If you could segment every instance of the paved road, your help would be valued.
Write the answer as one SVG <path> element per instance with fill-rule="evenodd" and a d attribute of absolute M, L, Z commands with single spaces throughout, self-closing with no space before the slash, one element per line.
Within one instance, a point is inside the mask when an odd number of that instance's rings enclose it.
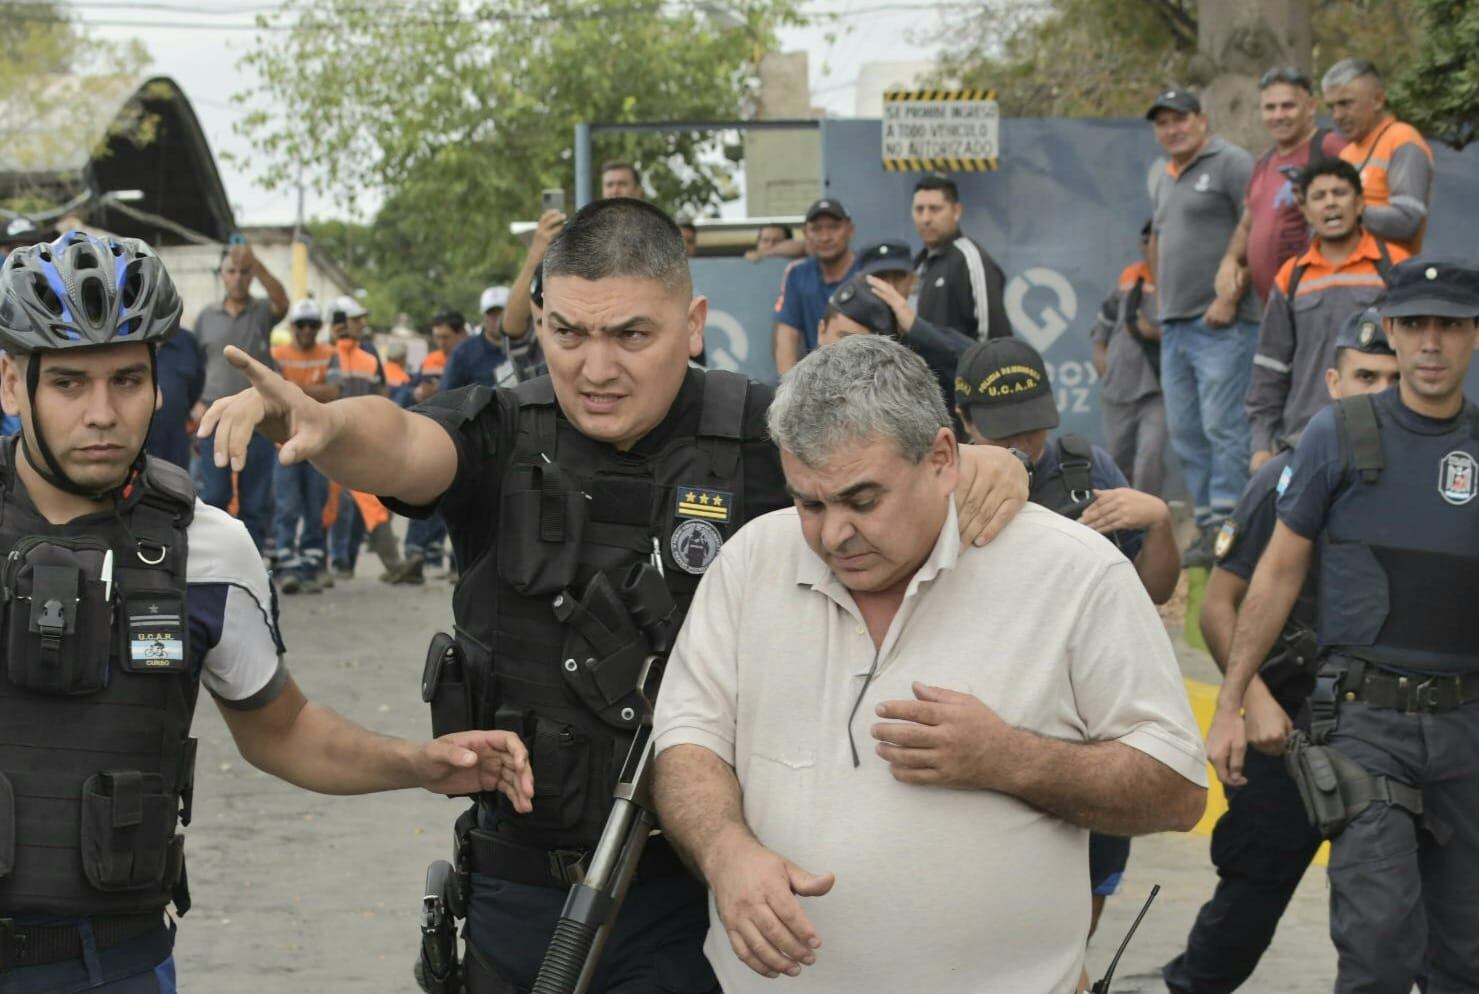
<path fill-rule="evenodd" d="M 215 709 L 203 703 L 196 722 L 201 744 L 194 822 L 188 831 L 194 908 L 181 924 L 178 954 L 183 991 L 216 994 L 367 994 L 415 992 L 410 972 L 417 944 L 416 916 L 426 865 L 450 852 L 450 826 L 462 802 L 409 792 L 361 798 L 329 798 L 296 790 L 247 766 L 237 754 Z M 308 695 L 375 729 L 407 737 L 429 735 L 429 721 L 417 691 L 426 640 L 451 619 L 447 584 L 391 588 L 375 582 L 364 562 L 366 578 L 343 584 L 321 596 L 284 598 L 282 621 L 292 671 Z M 1115 992 L 1160 992 L 1159 967 L 1179 950 L 1189 924 L 1214 883 L 1205 837 L 1187 835 L 1137 840 L 1122 895 L 1112 899 L 1088 961 L 1097 978 L 1153 882 L 1163 884 L 1160 897 L 1118 969 Z M 1307 875 L 1268 957 L 1246 989 L 1264 994 L 1306 994 L 1331 987 L 1335 960 L 1326 935 L 1325 881 L 1318 869 Z M 1205 661 L 1185 653 L 1188 675 L 1205 677 Z"/>

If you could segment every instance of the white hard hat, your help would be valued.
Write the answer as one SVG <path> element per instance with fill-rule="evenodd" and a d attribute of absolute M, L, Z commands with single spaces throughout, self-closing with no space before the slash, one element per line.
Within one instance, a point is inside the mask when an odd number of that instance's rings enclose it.
<path fill-rule="evenodd" d="M 290 310 L 288 317 L 290 325 L 302 322 L 309 322 L 322 324 L 322 313 L 316 300 L 310 298 L 306 298 L 295 303 Z"/>
<path fill-rule="evenodd" d="M 503 309 L 507 307 L 509 296 L 509 288 L 502 286 L 493 286 L 485 289 L 482 293 L 480 299 L 480 312 L 485 313 L 493 309 Z"/>
<path fill-rule="evenodd" d="M 361 317 L 367 315 L 368 311 L 357 299 L 349 295 L 342 295 L 334 299 L 331 310 L 335 312 L 341 312 L 348 318 Z"/>

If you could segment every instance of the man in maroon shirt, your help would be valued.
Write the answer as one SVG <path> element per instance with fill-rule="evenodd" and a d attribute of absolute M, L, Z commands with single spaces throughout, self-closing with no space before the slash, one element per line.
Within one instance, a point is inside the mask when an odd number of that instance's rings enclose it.
<path fill-rule="evenodd" d="M 1217 290 L 1234 300 L 1250 277 L 1260 304 L 1266 301 L 1276 274 L 1285 261 L 1304 252 L 1310 244 L 1309 227 L 1295 195 L 1293 178 L 1316 158 L 1335 159 L 1346 143 L 1337 131 L 1316 126 L 1317 101 L 1309 74 L 1295 67 L 1280 67 L 1268 70 L 1259 81 L 1262 122 L 1276 143 L 1256 161 L 1245 197 L 1243 214 L 1217 273 Z"/>

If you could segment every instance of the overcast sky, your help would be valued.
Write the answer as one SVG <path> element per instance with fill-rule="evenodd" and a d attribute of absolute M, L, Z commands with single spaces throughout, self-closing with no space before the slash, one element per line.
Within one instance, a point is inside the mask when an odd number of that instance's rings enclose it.
<path fill-rule="evenodd" d="M 253 32 L 160 26 L 158 22 L 241 23 L 252 19 L 240 3 L 229 0 L 197 0 L 192 4 L 181 4 L 178 12 L 155 12 L 161 5 L 138 4 L 128 18 L 136 27 L 99 26 L 92 29 L 104 38 L 142 38 L 152 57 L 154 73 L 174 77 L 189 98 L 210 142 L 238 221 L 242 226 L 292 222 L 296 206 L 292 192 L 265 190 L 258 185 L 250 165 L 250 147 L 232 131 L 240 112 L 229 99 L 252 81 L 235 63 L 252 46 Z M 786 31 L 782 36 L 782 50 L 808 52 L 813 102 L 835 117 L 854 114 L 857 66 L 870 61 L 931 58 L 934 46 L 925 39 L 936 15 L 921 7 L 924 0 L 827 0 L 810 6 L 844 14 L 841 23 Z M 129 0 L 116 4 L 84 3 L 77 8 L 82 21 L 121 21 Z M 331 217 L 340 214 L 334 203 L 309 199 L 309 217 Z M 222 160 L 221 153 L 228 150 L 246 159 L 244 166 Z"/>

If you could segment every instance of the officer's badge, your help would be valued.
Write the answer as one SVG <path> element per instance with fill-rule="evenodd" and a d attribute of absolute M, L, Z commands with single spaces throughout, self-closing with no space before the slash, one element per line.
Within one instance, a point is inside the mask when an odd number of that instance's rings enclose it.
<path fill-rule="evenodd" d="M 723 522 L 730 521 L 733 497 L 730 492 L 681 485 L 675 490 L 676 515 L 681 518 L 699 518 Z"/>
<path fill-rule="evenodd" d="M 186 622 L 183 600 L 178 594 L 162 593 L 125 596 L 124 605 L 128 621 L 128 651 L 122 662 L 123 668 L 131 672 L 183 672 L 186 668 Z"/>
<path fill-rule="evenodd" d="M 1374 322 L 1366 321 L 1361 324 L 1358 336 L 1358 341 L 1361 348 L 1369 348 L 1375 340 L 1377 332 L 1377 326 Z"/>
<path fill-rule="evenodd" d="M 1444 500 L 1451 504 L 1461 506 L 1470 502 L 1476 496 L 1476 470 L 1479 470 L 1479 464 L 1472 455 L 1463 451 L 1453 451 L 1445 456 L 1440 465 L 1439 491 Z"/>
<path fill-rule="evenodd" d="M 1219 531 L 1214 544 L 1214 556 L 1217 561 L 1222 561 L 1232 551 L 1237 535 L 1237 525 L 1232 519 L 1227 519 L 1223 523 Z"/>
<path fill-rule="evenodd" d="M 685 520 L 674 529 L 669 542 L 669 549 L 674 563 L 685 572 L 696 575 L 703 574 L 719 553 L 723 540 L 722 535 L 714 525 L 704 520 Z"/>

